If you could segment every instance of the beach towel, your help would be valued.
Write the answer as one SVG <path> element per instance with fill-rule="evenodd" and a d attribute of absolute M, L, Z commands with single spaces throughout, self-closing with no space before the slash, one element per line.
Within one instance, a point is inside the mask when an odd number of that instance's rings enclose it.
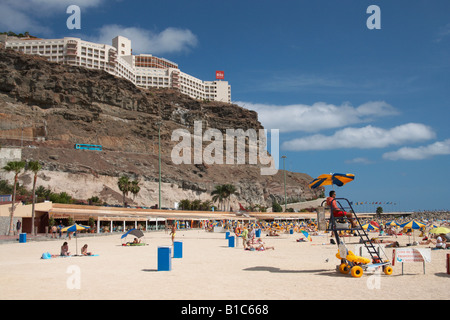
<path fill-rule="evenodd" d="M 99 254 L 86 255 L 73 255 L 65 256 L 57 255 L 53 255 L 47 252 L 42 254 L 41 259 L 61 258 L 78 257 L 88 257 L 99 256 Z"/>

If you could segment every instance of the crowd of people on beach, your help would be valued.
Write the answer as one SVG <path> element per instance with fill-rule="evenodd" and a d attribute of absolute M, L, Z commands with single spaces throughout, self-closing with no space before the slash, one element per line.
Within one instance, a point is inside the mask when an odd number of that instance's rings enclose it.
<path fill-rule="evenodd" d="M 310 235 L 319 235 L 320 233 L 316 224 L 312 221 L 293 222 L 291 221 L 274 221 L 270 223 L 261 221 L 242 224 L 236 221 L 219 221 L 205 224 L 204 231 L 209 231 L 213 230 L 215 226 L 219 225 L 227 230 L 234 232 L 237 237 L 241 238 L 243 249 L 250 251 L 256 251 L 275 250 L 275 246 L 267 246 L 261 238 L 262 229 L 267 237 L 278 237 L 283 233 L 303 232 Z M 410 236 L 415 230 L 404 228 L 398 230 L 398 224 L 394 224 L 383 221 L 363 220 L 362 223 L 374 223 L 378 235 L 370 239 L 371 243 L 383 244 L 387 247 L 400 247 L 399 243 L 395 238 L 404 235 Z M 412 243 L 407 245 L 430 245 L 430 248 L 439 249 L 450 249 L 450 233 L 444 234 L 437 234 L 429 233 L 433 220 L 427 224 L 427 228 L 424 227 L 420 229 L 420 235 L 421 241 Z M 59 232 L 59 238 L 62 237 L 62 226 L 61 221 L 59 226 L 55 225 L 51 227 L 51 237 L 56 239 Z M 173 224 L 165 227 L 170 230 L 170 236 L 173 244 L 179 225 Z M 66 240 L 61 247 L 60 256 L 71 256 L 68 244 Z M 84 244 L 81 250 L 81 255 L 86 256 L 93 255 L 88 250 L 88 245 Z M 350 230 L 346 231 L 340 231 L 340 236 L 356 236 L 355 232 Z M 295 240 L 298 242 L 305 242 L 309 241 L 304 237 Z M 132 244 L 139 244 L 140 240 L 135 238 Z M 448 226 L 448 221 L 442 224 L 442 226 Z M 70 232 L 65 238 L 71 239 Z M 259 228 L 259 233 L 256 237 L 256 232 Z M 334 236 L 332 231 L 329 236 Z M 332 244 L 333 237 L 329 240 Z M 388 237 L 392 238 L 390 239 L 384 239 Z"/>

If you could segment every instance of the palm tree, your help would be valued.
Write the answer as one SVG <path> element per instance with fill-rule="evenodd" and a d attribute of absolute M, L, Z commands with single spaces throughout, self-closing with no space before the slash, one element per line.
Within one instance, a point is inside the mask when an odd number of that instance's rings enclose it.
<path fill-rule="evenodd" d="M 206 200 L 201 203 L 200 209 L 204 211 L 210 211 L 212 206 L 212 202 L 210 200 Z"/>
<path fill-rule="evenodd" d="M 131 190 L 132 183 L 131 182 L 127 176 L 124 175 L 119 178 L 118 183 L 119 190 L 123 193 L 123 207 L 125 207 L 126 203 L 126 197 Z"/>
<path fill-rule="evenodd" d="M 26 168 L 27 170 L 31 170 L 34 174 L 33 184 L 32 195 L 32 234 L 36 235 L 35 234 L 35 195 L 36 187 L 37 175 L 38 173 L 42 168 L 38 161 L 29 161 Z"/>
<path fill-rule="evenodd" d="M 191 210 L 191 203 L 189 199 L 184 199 L 179 202 L 179 206 L 183 209 L 181 210 Z"/>
<path fill-rule="evenodd" d="M 13 221 L 15 205 L 16 191 L 18 176 L 25 167 L 26 163 L 23 161 L 12 161 L 7 163 L 7 165 L 2 169 L 8 172 L 13 172 L 15 173 L 14 180 L 13 193 L 12 206 L 10 216 L 10 225 L 8 235 L 12 235 L 13 231 Z"/>
<path fill-rule="evenodd" d="M 201 200 L 197 199 L 196 199 L 192 201 L 191 204 L 191 210 L 199 210 L 201 207 Z"/>
<path fill-rule="evenodd" d="M 227 184 L 223 185 L 223 186 L 225 198 L 226 199 L 228 200 L 228 210 L 230 210 L 230 201 L 231 195 L 237 194 L 236 193 L 237 189 L 236 188 L 234 185 L 230 184 Z"/>
<path fill-rule="evenodd" d="M 130 191 L 133 195 L 133 199 L 135 199 L 136 195 L 139 193 L 140 189 L 141 189 L 139 185 L 139 181 L 137 180 L 133 180 L 131 183 Z"/>
<path fill-rule="evenodd" d="M 219 202 L 219 204 L 223 204 L 224 200 L 226 197 L 226 192 L 224 186 L 225 185 L 216 185 L 214 190 L 211 192 L 212 198 L 212 200 L 215 204 L 215 202 Z"/>

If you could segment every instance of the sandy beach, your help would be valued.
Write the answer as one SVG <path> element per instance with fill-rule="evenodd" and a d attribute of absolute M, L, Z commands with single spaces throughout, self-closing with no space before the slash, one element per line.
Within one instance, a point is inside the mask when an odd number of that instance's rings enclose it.
<path fill-rule="evenodd" d="M 145 233 L 146 246 L 126 247 L 122 245 L 121 234 L 92 237 L 79 237 L 78 242 L 78 253 L 84 243 L 89 245 L 89 250 L 99 256 L 40 259 L 43 253 L 59 254 L 61 245 L 66 238 L 46 241 L 29 241 L 25 243 L 0 243 L 0 299 L 6 300 L 25 299 L 47 300 L 60 299 L 141 299 L 160 300 L 164 299 L 199 300 L 248 300 L 359 299 L 390 299 L 448 300 L 450 296 L 448 288 L 450 277 L 446 272 L 446 256 L 450 250 L 431 250 L 431 263 L 426 263 L 424 275 L 422 262 L 405 263 L 403 276 L 401 264 L 396 264 L 392 275 L 364 273 L 361 278 L 354 278 L 335 271 L 339 261 L 335 256 L 338 246 L 330 244 L 330 235 L 312 236 L 312 242 L 295 242 L 302 237 L 300 233 L 282 234 L 278 237 L 269 237 L 263 232 L 261 237 L 267 246 L 274 246 L 276 250 L 258 251 L 245 251 L 240 240 L 238 248 L 229 248 L 224 233 L 214 233 L 195 229 L 177 231 L 176 240 L 183 242 L 183 258 L 172 258 L 172 271 L 157 271 L 157 247 L 171 245 L 171 238 L 168 232 L 162 231 Z M 344 240 L 351 251 L 358 242 L 359 237 L 349 237 Z M 410 241 L 407 235 L 394 239 L 404 246 Z M 76 239 L 68 240 L 70 251 L 75 252 Z M 385 248 L 387 256 L 392 259 L 392 248 Z M 75 273 L 80 282 L 73 282 Z M 423 248 L 428 245 L 413 246 Z"/>

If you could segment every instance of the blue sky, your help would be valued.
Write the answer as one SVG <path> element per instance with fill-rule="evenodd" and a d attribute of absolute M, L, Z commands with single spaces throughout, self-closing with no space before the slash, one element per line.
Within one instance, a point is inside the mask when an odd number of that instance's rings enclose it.
<path fill-rule="evenodd" d="M 176 62 L 182 71 L 204 80 L 214 80 L 216 70 L 223 70 L 232 87 L 232 102 L 258 112 L 260 121 L 268 129 L 280 129 L 280 155 L 286 155 L 286 169 L 315 176 L 334 172 L 355 174 L 356 180 L 337 190 L 338 197 L 345 197 L 355 202 L 393 202 L 397 205 L 383 205 L 386 211 L 401 210 L 448 209 L 450 143 L 449 109 L 450 91 L 450 0 L 416 1 L 343 0 L 292 1 L 268 0 L 187 1 L 51 0 L 3 0 L 0 4 L 0 30 L 5 31 L 25 32 L 45 38 L 60 38 L 66 36 L 78 36 L 84 39 L 110 44 L 117 32 L 132 39 L 133 53 L 150 53 Z M 66 25 L 68 5 L 79 5 L 81 9 L 81 30 L 69 30 Z M 369 29 L 366 23 L 371 14 L 366 12 L 370 4 L 380 7 L 381 29 Z M 361 208 L 367 210 L 374 208 L 368 205 Z"/>

